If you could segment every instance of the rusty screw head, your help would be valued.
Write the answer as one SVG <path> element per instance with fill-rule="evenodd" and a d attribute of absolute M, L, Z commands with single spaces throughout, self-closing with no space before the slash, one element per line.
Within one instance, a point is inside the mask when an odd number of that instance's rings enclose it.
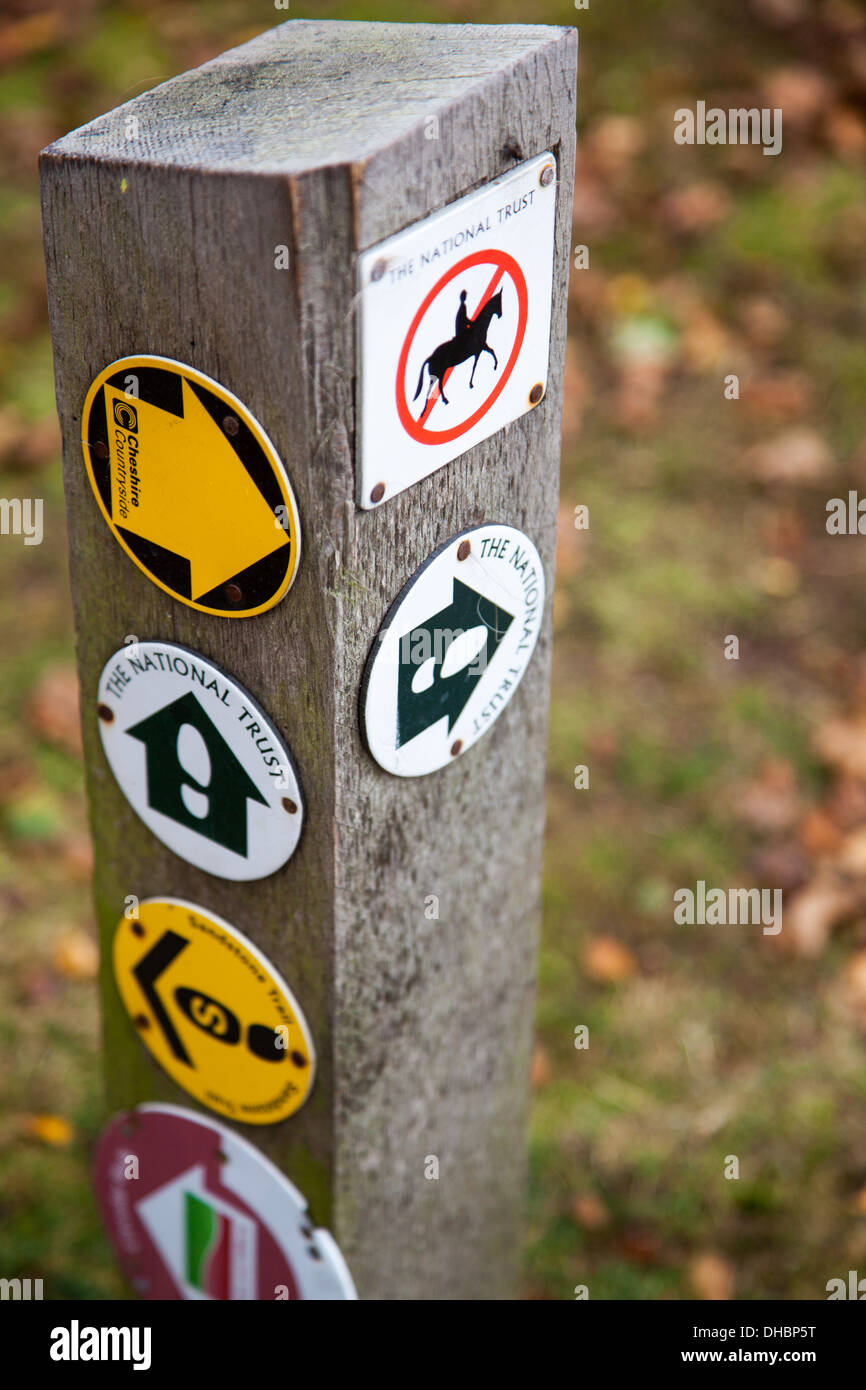
<path fill-rule="evenodd" d="M 452 745 L 450 749 L 451 756 L 456 757 L 461 752 L 462 746 L 462 740 L 457 739 Z"/>
<path fill-rule="evenodd" d="M 97 713 L 100 720 L 107 723 L 113 722 L 114 718 L 114 712 L 110 707 L 103 703 L 99 703 L 97 707 Z"/>
<path fill-rule="evenodd" d="M 458 561 L 464 561 L 469 556 L 471 549 L 471 543 L 467 540 L 463 540 L 458 547 L 457 556 Z"/>
<path fill-rule="evenodd" d="M 529 394 L 529 400 L 532 405 L 537 405 L 543 398 L 545 391 L 544 385 L 541 383 L 536 383 L 532 388 Z"/>
<path fill-rule="evenodd" d="M 539 182 L 543 186 L 548 186 L 554 181 L 555 175 L 555 169 L 553 165 L 547 165 L 541 170 Z"/>
<path fill-rule="evenodd" d="M 242 591 L 238 585 L 233 583 L 229 583 L 225 585 L 224 590 L 226 597 L 230 603 L 237 604 L 241 602 L 243 597 Z"/>
<path fill-rule="evenodd" d="M 109 458 L 109 450 L 107 445 L 102 441 L 97 441 L 93 447 L 93 451 L 98 458 L 102 460 L 105 460 Z"/>
<path fill-rule="evenodd" d="M 149 1019 L 144 1014 L 138 1014 L 134 1019 L 135 1026 L 141 1030 L 147 1029 L 150 1025 Z"/>
<path fill-rule="evenodd" d="M 374 264 L 371 270 L 371 280 L 376 283 L 383 278 L 386 270 L 386 261 L 383 259 L 379 259 Z"/>
<path fill-rule="evenodd" d="M 145 936 L 145 929 L 138 919 L 131 922 L 131 931 L 136 937 L 141 938 Z"/>
<path fill-rule="evenodd" d="M 225 433 L 231 436 L 235 436 L 239 433 L 240 427 L 238 419 L 232 415 L 228 415 L 224 417 L 222 424 Z"/>
<path fill-rule="evenodd" d="M 293 1051 L 291 1054 L 291 1059 L 294 1065 L 298 1068 L 306 1067 L 308 1064 L 308 1059 L 303 1054 L 298 1051 Z"/>
<path fill-rule="evenodd" d="M 287 813 L 293 815 L 297 813 L 298 807 L 294 801 L 288 797 L 282 797 L 282 805 Z"/>
<path fill-rule="evenodd" d="M 375 485 L 371 492 L 370 496 L 372 503 L 378 503 L 383 498 L 385 491 L 385 485 L 380 482 Z"/>

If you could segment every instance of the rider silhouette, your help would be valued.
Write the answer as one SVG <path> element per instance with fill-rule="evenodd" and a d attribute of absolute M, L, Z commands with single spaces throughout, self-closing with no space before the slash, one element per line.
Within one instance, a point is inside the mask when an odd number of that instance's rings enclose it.
<path fill-rule="evenodd" d="M 465 289 L 460 292 L 460 305 L 457 312 L 455 323 L 455 336 L 458 336 L 462 331 L 466 329 L 470 321 L 466 307 L 466 303 L 467 293 Z"/>

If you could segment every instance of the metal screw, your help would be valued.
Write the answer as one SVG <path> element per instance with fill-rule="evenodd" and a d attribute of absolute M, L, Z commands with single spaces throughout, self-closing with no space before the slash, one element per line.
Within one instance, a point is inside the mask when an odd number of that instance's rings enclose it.
<path fill-rule="evenodd" d="M 142 938 L 145 934 L 145 930 L 140 921 L 136 920 L 131 923 L 131 932 L 137 937 Z"/>
<path fill-rule="evenodd" d="M 471 549 L 471 543 L 467 540 L 463 540 L 458 547 L 457 556 L 458 561 L 464 561 L 469 556 Z"/>
<path fill-rule="evenodd" d="M 308 1061 L 304 1055 L 297 1051 L 293 1051 L 291 1054 L 291 1059 L 294 1065 L 299 1068 L 308 1066 Z"/>
<path fill-rule="evenodd" d="M 237 604 L 242 601 L 243 595 L 239 586 L 233 583 L 227 583 L 224 588 L 225 594 L 230 603 Z"/>
<path fill-rule="evenodd" d="M 135 1026 L 142 1030 L 147 1029 L 150 1025 L 148 1018 L 144 1014 L 139 1014 L 134 1019 Z"/>
<path fill-rule="evenodd" d="M 286 812 L 293 815 L 297 813 L 298 807 L 294 801 L 287 797 L 282 797 L 282 805 Z"/>
<path fill-rule="evenodd" d="M 105 460 L 109 458 L 109 450 L 107 445 L 103 441 L 98 441 L 93 447 L 93 451 L 99 459 Z"/>
<path fill-rule="evenodd" d="M 536 383 L 531 390 L 529 394 L 529 398 L 530 404 L 535 405 L 539 403 L 543 397 L 545 389 L 543 383 Z"/>
<path fill-rule="evenodd" d="M 380 482 L 375 485 L 371 492 L 370 496 L 373 503 L 378 503 L 383 498 L 385 491 L 385 485 Z"/>
<path fill-rule="evenodd" d="M 379 259 L 374 264 L 371 270 L 371 281 L 377 282 L 383 278 L 387 267 L 385 259 Z"/>
<path fill-rule="evenodd" d="M 240 425 L 236 417 L 228 414 L 222 421 L 224 431 L 231 436 L 235 436 L 239 433 Z"/>
<path fill-rule="evenodd" d="M 104 703 L 100 703 L 97 707 L 98 718 L 107 723 L 111 723 L 114 718 L 114 713 L 112 709 Z"/>
<path fill-rule="evenodd" d="M 543 168 L 540 174 L 540 182 L 541 186 L 548 186 L 555 180 L 555 168 L 552 164 Z"/>
<path fill-rule="evenodd" d="M 456 757 L 460 752 L 462 748 L 462 740 L 456 740 L 450 749 L 451 756 Z"/>

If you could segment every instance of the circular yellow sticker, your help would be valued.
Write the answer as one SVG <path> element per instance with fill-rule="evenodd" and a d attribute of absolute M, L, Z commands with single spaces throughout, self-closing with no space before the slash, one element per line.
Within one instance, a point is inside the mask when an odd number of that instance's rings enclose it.
<path fill-rule="evenodd" d="M 107 366 L 91 384 L 82 412 L 82 443 L 85 466 L 98 505 L 115 538 L 140 570 L 168 594 L 198 611 L 229 617 L 251 616 L 269 609 L 284 597 L 296 576 L 300 553 L 300 524 L 294 495 L 281 460 L 261 425 L 234 394 L 193 367 L 156 356 L 129 356 Z"/>
<path fill-rule="evenodd" d="M 116 929 L 113 955 L 114 971 L 121 998 L 142 1040 L 170 1076 L 201 1103 L 229 1119 L 249 1124 L 269 1124 L 285 1119 L 301 1106 L 311 1090 L 315 1067 L 313 1045 L 304 1016 L 286 983 L 245 936 L 213 913 L 176 899 L 143 900 L 134 919 L 123 918 Z"/>

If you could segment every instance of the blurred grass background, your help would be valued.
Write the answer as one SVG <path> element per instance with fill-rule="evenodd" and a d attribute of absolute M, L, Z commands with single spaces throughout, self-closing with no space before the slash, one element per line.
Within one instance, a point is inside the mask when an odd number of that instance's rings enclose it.
<path fill-rule="evenodd" d="M 95 967 L 63 516 L 35 172 L 38 149 L 70 128 L 288 17 L 572 23 L 580 28 L 579 146 L 573 242 L 589 246 L 589 267 L 572 271 L 549 774 L 548 833 L 524 1296 L 560 1300 L 585 1283 L 592 1298 L 824 1298 L 827 1279 L 866 1265 L 866 678 L 863 538 L 827 535 L 826 500 L 866 485 L 866 200 L 866 14 L 847 0 L 592 0 L 586 11 L 560 0 L 449 0 L 293 6 L 288 15 L 259 0 L 5 1 L 0 24 L 0 493 L 45 499 L 45 543 L 0 537 L 0 927 L 4 962 L 0 987 L 0 1274 L 44 1277 L 47 1297 L 106 1298 L 122 1291 L 89 1197 L 88 1162 L 101 1119 Z M 679 147 L 673 143 L 673 111 L 699 101 L 784 109 L 784 152 L 770 159 L 753 147 Z M 712 886 L 754 885 L 785 890 L 784 929 L 775 939 L 752 927 L 675 927 L 672 892 L 700 878 Z M 724 659 L 727 635 L 739 637 L 740 660 Z M 589 767 L 589 789 L 574 788 L 575 766 Z M 589 1049 L 574 1048 L 576 1026 L 589 1027 Z M 739 400 L 724 398 L 728 375 L 739 376 Z M 577 505 L 589 507 L 589 529 L 574 528 Z M 739 1180 L 724 1178 L 728 1155 L 739 1158 Z"/>

